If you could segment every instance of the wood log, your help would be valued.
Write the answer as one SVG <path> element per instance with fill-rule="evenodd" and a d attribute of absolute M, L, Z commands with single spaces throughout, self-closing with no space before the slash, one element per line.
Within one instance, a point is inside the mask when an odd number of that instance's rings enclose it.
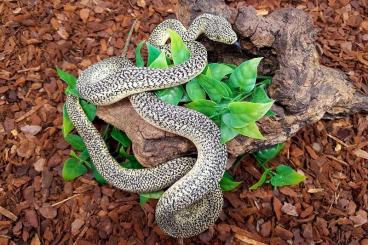
<path fill-rule="evenodd" d="M 230 8 L 223 0 L 180 0 L 177 12 L 177 18 L 187 26 L 196 16 L 202 13 L 211 13 L 224 16 L 232 24 L 238 35 L 241 45 L 241 49 L 210 41 L 204 37 L 200 39 L 206 46 L 209 52 L 209 61 L 239 64 L 248 58 L 264 56 L 259 70 L 261 74 L 273 75 L 273 79 L 268 91 L 270 97 L 277 101 L 272 109 L 277 113 L 276 117 L 268 117 L 257 122 L 266 139 L 262 141 L 240 136 L 227 143 L 228 152 L 233 157 L 249 152 L 255 151 L 285 141 L 306 125 L 316 122 L 324 117 L 332 119 L 358 112 L 368 112 L 368 98 L 355 89 L 345 74 L 341 71 L 323 66 L 319 62 L 319 55 L 316 45 L 316 36 L 317 32 L 310 17 L 302 10 L 291 8 L 277 10 L 267 16 L 257 16 L 256 10 L 251 7 Z M 133 151 L 139 161 L 146 166 L 153 166 L 174 158 L 195 153 L 195 148 L 191 142 L 181 137 L 165 132 L 146 123 L 132 108 L 127 100 L 113 105 L 98 108 L 97 116 L 127 133 L 133 143 Z"/>

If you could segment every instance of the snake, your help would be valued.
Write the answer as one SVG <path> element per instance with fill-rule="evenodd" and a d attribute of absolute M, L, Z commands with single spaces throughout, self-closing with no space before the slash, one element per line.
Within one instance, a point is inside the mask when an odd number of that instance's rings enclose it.
<path fill-rule="evenodd" d="M 96 128 L 88 119 L 81 106 L 79 98 L 72 94 L 67 94 L 65 105 L 69 117 L 85 144 L 91 159 L 99 173 L 106 179 L 109 184 L 123 190 L 136 193 L 157 191 L 168 188 L 158 200 L 155 213 L 156 222 L 163 231 L 172 237 L 183 238 L 191 237 L 201 233 L 215 223 L 222 209 L 223 203 L 223 198 L 219 183 L 224 173 L 227 160 L 226 146 L 220 143 L 220 131 L 216 124 L 203 114 L 184 107 L 167 104 L 154 95 L 153 90 L 168 88 L 186 83 L 201 73 L 207 65 L 207 52 L 205 47 L 195 40 L 202 34 L 206 35 L 209 39 L 232 45 L 238 40 L 236 34 L 232 29 L 230 23 L 223 17 L 210 14 L 202 14 L 193 20 L 192 24 L 187 29 L 178 20 L 172 19 L 165 20 L 154 29 L 149 37 L 148 42 L 157 47 L 164 49 L 169 36 L 167 30 L 171 29 L 177 32 L 182 38 L 190 53 L 190 58 L 181 64 L 161 69 L 145 67 L 137 67 L 125 57 L 120 56 L 107 58 L 92 65 L 82 72 L 77 81 L 77 90 L 83 99 L 93 104 L 102 106 L 111 104 L 128 97 L 135 111 L 146 121 L 152 125 L 164 130 L 184 137 L 192 141 L 197 149 L 197 158 L 187 157 L 182 157 L 171 160 L 152 168 L 138 169 L 125 169 L 111 155 L 106 144 Z"/>

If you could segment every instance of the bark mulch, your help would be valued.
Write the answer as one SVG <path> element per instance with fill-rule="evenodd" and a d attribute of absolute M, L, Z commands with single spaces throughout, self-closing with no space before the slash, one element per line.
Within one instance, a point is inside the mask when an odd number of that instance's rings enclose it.
<path fill-rule="evenodd" d="M 55 66 L 76 74 L 90 65 L 104 58 L 121 53 L 129 30 L 134 19 L 138 20 L 127 57 L 133 57 L 134 48 L 138 41 L 147 38 L 153 27 L 174 13 L 176 0 L 92 1 L 88 0 L 72 1 L 59 0 L 49 1 L 25 1 L 5 0 L 0 3 L 0 191 L 0 245 L 16 244 L 175 244 L 179 241 L 166 237 L 154 222 L 155 200 L 140 207 L 138 195 L 124 192 L 108 186 L 99 186 L 88 174 L 72 182 L 64 182 L 60 175 L 63 161 L 67 158 L 71 149 L 62 136 L 62 109 L 65 85 L 56 75 Z M 197 237 L 183 240 L 185 244 L 314 244 L 368 244 L 368 225 L 367 221 L 368 203 L 368 116 L 358 114 L 351 117 L 332 121 L 322 121 L 307 127 L 287 142 L 286 147 L 278 158 L 272 161 L 272 165 L 283 163 L 293 166 L 308 177 L 306 181 L 298 186 L 275 189 L 267 185 L 256 191 L 249 191 L 248 187 L 262 175 L 249 156 L 230 172 L 243 183 L 236 191 L 225 193 L 225 205 L 219 220 L 213 228 Z M 318 41 L 322 63 L 331 67 L 342 69 L 357 87 L 368 95 L 368 2 L 364 0 L 278 1 L 262 1 L 250 0 L 246 2 L 228 1 L 230 5 L 251 4 L 258 9 L 259 14 L 266 14 L 277 8 L 288 6 L 298 7 L 310 13 L 320 31 Z"/>

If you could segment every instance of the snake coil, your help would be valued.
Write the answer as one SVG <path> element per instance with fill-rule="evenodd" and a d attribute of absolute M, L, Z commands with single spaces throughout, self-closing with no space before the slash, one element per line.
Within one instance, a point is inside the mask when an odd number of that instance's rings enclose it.
<path fill-rule="evenodd" d="M 112 185 L 123 190 L 134 192 L 146 192 L 157 191 L 169 187 L 159 200 L 156 209 L 156 220 L 159 226 L 168 234 L 174 237 L 190 237 L 201 233 L 216 221 L 221 211 L 223 203 L 222 193 L 219 187 L 219 182 L 224 172 L 227 156 L 225 146 L 220 143 L 220 133 L 218 127 L 208 118 L 202 114 L 186 108 L 166 104 L 148 91 L 171 87 L 185 83 L 201 73 L 207 64 L 207 52 L 203 45 L 194 40 L 203 33 L 210 39 L 229 44 L 235 43 L 237 38 L 229 23 L 222 17 L 207 14 L 203 14 L 195 19 L 187 30 L 178 20 L 167 20 L 158 25 L 152 33 L 148 41 L 155 46 L 163 48 L 168 38 L 167 29 L 173 29 L 181 35 L 190 53 L 190 58 L 182 64 L 163 69 L 156 69 L 144 67 L 137 68 L 127 59 L 123 57 L 116 57 L 108 58 L 91 66 L 83 72 L 78 79 L 77 84 L 78 91 L 85 100 L 98 105 L 108 105 L 129 96 L 130 101 L 139 115 L 150 124 L 162 129 L 182 136 L 191 140 L 197 148 L 198 154 L 197 159 L 186 157 L 175 159 L 153 168 L 145 169 L 123 169 L 110 154 L 107 147 L 99 133 L 86 116 L 79 102 L 78 98 L 72 95 L 67 95 L 66 104 L 67 112 L 76 129 L 84 141 L 91 159 L 102 176 Z"/>

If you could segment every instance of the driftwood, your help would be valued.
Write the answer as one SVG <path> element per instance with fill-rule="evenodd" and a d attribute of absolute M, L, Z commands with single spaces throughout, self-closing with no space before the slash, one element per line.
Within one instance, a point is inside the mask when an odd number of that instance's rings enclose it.
<path fill-rule="evenodd" d="M 265 17 L 258 15 L 253 7 L 242 7 L 238 9 L 234 9 L 227 6 L 224 0 L 180 0 L 177 14 L 178 19 L 186 25 L 198 15 L 204 12 L 222 15 L 230 21 L 238 34 L 242 48 L 241 50 L 207 40 L 202 38 L 209 51 L 209 60 L 239 64 L 247 58 L 261 56 L 265 57 L 260 68 L 260 73 L 273 75 L 272 83 L 268 91 L 270 96 L 277 101 L 273 109 L 279 115 L 272 118 L 263 118 L 258 124 L 267 140 L 261 141 L 239 136 L 234 139 L 227 144 L 229 154 L 234 157 L 246 152 L 250 152 L 284 141 L 306 125 L 317 121 L 324 117 L 333 118 L 358 112 L 368 112 L 368 97 L 364 96 L 354 88 L 343 72 L 323 66 L 319 64 L 319 55 L 315 45 L 316 31 L 310 18 L 306 13 L 300 10 L 291 8 L 278 10 Z M 133 142 L 133 150 L 139 161 L 149 167 L 177 157 L 195 153 L 195 148 L 190 141 L 150 126 L 132 109 L 128 101 L 123 101 L 111 106 L 99 107 L 97 114 L 100 118 L 126 132 Z"/>
<path fill-rule="evenodd" d="M 111 124 L 125 132 L 132 141 L 132 148 L 137 160 L 146 166 L 153 166 L 157 163 L 161 163 L 173 158 L 184 153 L 188 154 L 195 153 L 196 148 L 190 141 L 186 139 L 159 129 L 147 123 L 137 114 L 128 100 L 125 99 L 109 106 L 98 107 L 97 116 L 103 120 Z"/>

